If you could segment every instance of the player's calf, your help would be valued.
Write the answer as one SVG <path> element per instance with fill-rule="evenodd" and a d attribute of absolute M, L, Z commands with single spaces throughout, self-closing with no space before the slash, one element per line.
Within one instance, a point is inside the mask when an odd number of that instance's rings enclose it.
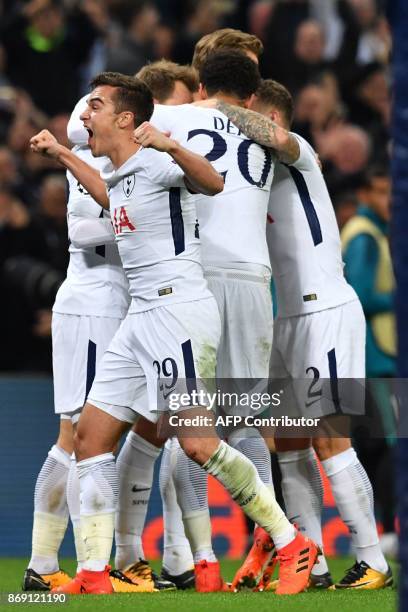
<path fill-rule="evenodd" d="M 203 464 L 203 468 L 221 482 L 248 516 L 265 529 L 274 541 L 279 554 L 282 553 L 281 564 L 281 572 L 283 579 L 278 593 L 293 593 L 302 591 L 306 588 L 312 568 L 317 556 L 318 547 L 310 540 L 303 537 L 290 523 L 277 503 L 275 497 L 260 479 L 253 464 L 246 457 L 217 438 L 195 438 L 193 442 L 185 443 L 185 439 L 179 437 L 182 447 L 187 449 L 196 460 L 208 456 L 213 451 L 209 458 Z M 295 567 L 300 558 L 298 553 L 304 551 L 305 561 L 301 567 Z M 294 575 L 291 583 L 287 578 L 288 572 Z M 209 448 L 204 445 L 211 439 L 211 444 Z"/>

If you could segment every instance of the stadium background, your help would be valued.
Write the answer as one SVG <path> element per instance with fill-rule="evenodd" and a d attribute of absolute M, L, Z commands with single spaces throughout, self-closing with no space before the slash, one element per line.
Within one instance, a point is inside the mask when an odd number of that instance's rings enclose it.
<path fill-rule="evenodd" d="M 278 79 L 289 87 L 296 100 L 295 129 L 310 140 L 320 155 L 340 226 L 356 211 L 363 172 L 374 164 L 387 167 L 389 151 L 390 102 L 388 61 L 391 43 L 389 29 L 383 12 L 385 3 L 372 0 L 204 0 L 200 1 L 156 0 L 31 0 L 27 3 L 4 0 L 0 4 L 0 335 L 4 351 L 0 351 L 0 400 L 2 441 L 0 457 L 11 469 L 0 470 L 0 556 L 29 556 L 34 482 L 47 451 L 55 439 L 58 423 L 53 414 L 50 351 L 50 309 L 57 289 L 64 277 L 67 264 L 66 198 L 64 174 L 57 165 L 29 153 L 29 138 L 45 126 L 64 143 L 66 123 L 75 101 L 84 93 L 90 76 L 106 68 L 133 74 L 148 61 L 165 56 L 181 63 L 190 62 L 195 42 L 203 35 L 220 27 L 235 27 L 258 34 L 266 46 L 261 62 L 261 75 Z M 238 507 L 212 482 L 210 498 L 217 553 L 241 557 L 246 545 L 246 526 Z M 326 488 L 324 522 L 327 554 L 348 552 L 349 541 L 346 528 L 341 524 Z M 156 487 L 150 506 L 145 537 L 147 557 L 158 556 L 161 534 L 161 506 Z M 72 538 L 67 538 L 62 553 L 73 555 Z"/>

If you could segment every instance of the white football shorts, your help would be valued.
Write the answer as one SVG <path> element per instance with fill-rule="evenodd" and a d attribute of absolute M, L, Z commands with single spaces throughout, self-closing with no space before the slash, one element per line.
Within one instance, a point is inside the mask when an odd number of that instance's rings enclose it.
<path fill-rule="evenodd" d="M 322 416 L 335 413 L 352 414 L 360 414 L 364 409 L 365 347 L 366 324 L 364 314 L 359 300 L 354 300 L 342 305 L 325 310 L 295 317 L 276 319 L 274 326 L 274 334 L 270 370 L 270 377 L 272 381 L 289 378 L 293 380 L 292 388 L 295 393 L 299 411 L 304 416 Z M 357 392 L 361 387 L 362 395 Z"/>
<path fill-rule="evenodd" d="M 63 314 L 54 312 L 52 318 L 52 349 L 54 393 L 54 405 L 56 414 L 60 414 L 62 419 L 71 418 L 76 421 L 85 402 L 88 393 L 92 385 L 97 365 L 119 327 L 122 319 L 104 317 Z"/>
<path fill-rule="evenodd" d="M 222 392 L 224 397 L 244 397 L 259 387 L 259 378 L 266 382 L 261 384 L 262 388 L 267 385 L 272 344 L 273 322 L 272 300 L 270 289 L 270 272 L 262 266 L 255 266 L 259 269 L 264 269 L 265 273 L 240 270 L 206 269 L 205 274 L 209 287 L 217 302 L 221 319 L 221 338 L 217 356 L 217 373 L 218 389 Z M 247 403 L 241 404 L 232 400 L 225 400 L 219 405 L 220 413 L 244 416 L 252 413 Z"/>
<path fill-rule="evenodd" d="M 268 378 L 269 364 L 272 345 L 273 321 L 272 302 L 270 288 L 270 276 L 269 272 L 263 275 L 237 270 L 222 270 L 218 269 L 206 269 L 205 274 L 209 288 L 216 300 L 220 312 L 221 322 L 221 336 L 219 348 L 217 354 L 217 379 L 246 378 Z"/>
<path fill-rule="evenodd" d="M 215 375 L 216 356 L 220 335 L 220 320 L 216 301 L 212 297 L 194 301 L 173 304 L 127 315 L 99 364 L 96 376 L 88 397 L 88 402 L 122 421 L 132 423 L 137 420 L 138 415 L 142 415 L 152 422 L 156 422 L 169 397 L 177 390 L 190 391 L 190 385 L 199 379 L 214 379 Z"/>

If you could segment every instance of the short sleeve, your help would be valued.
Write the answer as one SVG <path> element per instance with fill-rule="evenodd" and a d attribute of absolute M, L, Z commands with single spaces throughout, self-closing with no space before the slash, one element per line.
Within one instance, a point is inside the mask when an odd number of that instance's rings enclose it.
<path fill-rule="evenodd" d="M 152 149 L 143 149 L 143 158 L 140 160 L 143 168 L 148 178 L 151 182 L 160 184 L 164 188 L 169 189 L 173 187 L 185 187 L 184 178 L 184 172 L 172 158 L 171 156 L 166 153 L 156 151 Z"/>
<path fill-rule="evenodd" d="M 192 111 L 191 105 L 186 104 L 184 105 L 176 106 L 156 105 L 150 123 L 160 131 L 169 133 L 171 137 L 187 148 L 192 148 L 187 146 L 188 136 L 188 128 L 185 126 L 189 124 Z"/>
<path fill-rule="evenodd" d="M 112 226 L 111 220 L 105 217 L 99 218 L 84 218 L 80 216 L 73 215 L 69 215 L 68 220 L 68 235 L 70 240 L 74 247 L 79 248 L 88 248 L 115 242 L 115 238 Z"/>
<path fill-rule="evenodd" d="M 68 138 L 73 145 L 88 145 L 88 133 L 83 124 L 80 118 L 80 116 L 84 111 L 87 107 L 87 100 L 90 95 L 86 95 L 78 101 L 70 117 L 67 127 L 67 134 Z"/>
<path fill-rule="evenodd" d="M 180 107 L 162 105 L 160 104 L 155 104 L 154 111 L 150 120 L 150 123 L 159 130 L 163 132 L 172 132 L 177 121 L 177 108 L 180 113 Z"/>
<path fill-rule="evenodd" d="M 317 159 L 317 155 L 311 146 L 303 138 L 293 132 L 290 134 L 296 138 L 299 144 L 300 152 L 299 157 L 294 163 L 290 165 L 296 168 L 300 171 L 310 171 L 314 169 L 319 166 Z"/>

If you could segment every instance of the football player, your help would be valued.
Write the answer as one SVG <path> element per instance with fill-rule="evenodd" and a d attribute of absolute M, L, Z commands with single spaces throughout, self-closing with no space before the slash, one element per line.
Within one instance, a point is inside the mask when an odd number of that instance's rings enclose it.
<path fill-rule="evenodd" d="M 271 360 L 271 378 L 311 379 L 307 397 L 297 397 L 301 413 L 310 417 L 315 409 L 321 410 L 322 385 L 325 379 L 330 382 L 333 415 L 343 414 L 337 386 L 342 379 L 365 379 L 365 321 L 360 302 L 354 290 L 344 278 L 339 233 L 334 211 L 316 154 L 304 138 L 290 132 L 293 110 L 292 98 L 284 86 L 267 79 L 261 84 L 250 111 L 220 102 L 215 105 L 221 111 L 250 138 L 276 151 L 276 145 L 291 137 L 293 144 L 293 156 L 291 160 L 281 157 L 276 169 L 269 202 L 267 228 L 269 249 L 276 287 L 278 307 Z M 287 513 L 299 527 L 322 546 L 321 520 L 323 488 L 315 451 L 329 480 L 340 516 L 349 529 L 357 562 L 333 588 L 340 589 L 374 589 L 392 585 L 392 574 L 381 550 L 376 525 L 371 484 L 348 437 L 341 437 L 335 432 L 313 438 L 274 438 L 283 478 L 282 483 Z M 333 584 L 325 558 L 322 554 L 313 570 L 310 584 L 326 588 Z M 318 416 L 329 414 L 323 410 Z"/>
<path fill-rule="evenodd" d="M 84 568 L 70 584 L 59 588 L 59 592 L 90 593 L 112 592 L 107 566 L 112 544 L 117 479 L 112 449 L 129 422 L 135 420 L 137 412 L 154 421 L 158 418 L 157 373 L 162 372 L 166 377 L 169 367 L 175 384 L 180 375 L 193 383 L 202 375 L 204 365 L 207 378 L 215 375 L 215 356 L 220 334 L 220 323 L 217 305 L 207 287 L 200 264 L 194 200 L 184 199 L 184 183 L 194 190 L 210 194 L 221 190 L 220 177 L 205 160 L 181 146 L 146 123 L 153 111 L 153 101 L 147 88 L 135 79 L 108 73 L 95 78 L 87 109 L 82 116 L 90 135 L 88 141 L 94 155 L 107 155 L 113 164 L 102 173 L 110 191 L 111 215 L 124 268 L 130 283 L 132 302 L 129 312 L 102 359 L 77 428 L 75 446 L 81 493 L 81 525 L 87 548 L 87 559 Z M 264 527 L 273 539 L 281 557 L 279 593 L 295 593 L 304 589 L 317 554 L 317 545 L 296 531 L 287 520 L 270 491 L 261 481 L 253 464 L 240 453 L 220 440 L 211 427 L 201 432 L 205 437 L 189 437 L 181 421 L 176 433 L 184 452 L 223 484 L 248 515 Z M 70 153 L 56 143 L 51 145 L 49 135 L 41 134 L 32 140 L 32 147 L 62 161 L 70 159 Z M 188 414 L 207 415 L 206 407 L 188 409 Z M 75 161 L 70 165 L 77 168 L 82 165 Z M 135 127 L 136 144 L 131 138 Z M 208 354 L 213 355 L 212 364 L 208 361 Z M 207 359 L 202 361 L 203 349 Z"/>

